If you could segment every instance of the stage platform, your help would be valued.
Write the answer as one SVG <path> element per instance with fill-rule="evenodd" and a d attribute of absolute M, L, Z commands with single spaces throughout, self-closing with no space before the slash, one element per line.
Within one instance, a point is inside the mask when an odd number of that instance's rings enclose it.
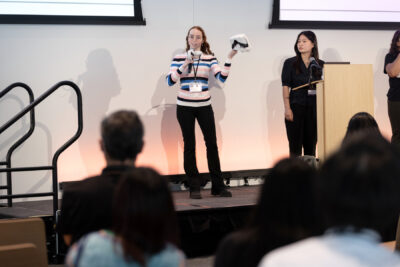
<path fill-rule="evenodd" d="M 241 186 L 230 188 L 233 198 L 224 198 L 212 196 L 209 189 L 202 190 L 202 199 L 194 200 L 189 198 L 189 191 L 177 191 L 173 192 L 173 196 L 177 213 L 181 239 L 181 246 L 188 257 L 194 257 L 212 255 L 221 239 L 230 232 L 244 226 L 247 220 L 249 214 L 256 203 L 259 194 L 260 186 Z M 52 200 L 45 200 L 43 201 L 15 202 L 12 207 L 0 207 L 0 219 L 11 218 L 42 217 L 45 220 L 47 240 L 49 253 L 49 262 L 58 263 L 62 259 L 65 254 L 66 248 L 58 239 L 54 229 L 55 219 L 52 214 Z"/>

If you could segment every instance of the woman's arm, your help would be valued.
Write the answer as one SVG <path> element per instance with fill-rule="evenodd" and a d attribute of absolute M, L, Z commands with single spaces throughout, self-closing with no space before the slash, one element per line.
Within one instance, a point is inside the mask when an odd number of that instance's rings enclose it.
<path fill-rule="evenodd" d="M 229 74 L 230 69 L 231 65 L 231 61 L 238 51 L 234 50 L 231 50 L 228 55 L 228 57 L 223 66 L 221 70 L 220 65 L 219 67 L 218 62 L 215 58 L 211 63 L 211 70 L 216 79 L 222 82 L 225 82 Z"/>
<path fill-rule="evenodd" d="M 396 58 L 392 63 L 387 64 L 385 68 L 388 75 L 393 78 L 397 77 L 400 73 L 400 53 L 399 53 Z"/>
<path fill-rule="evenodd" d="M 173 86 L 179 79 L 183 73 L 184 72 L 185 72 L 189 64 L 193 64 L 193 59 L 189 59 L 186 55 L 185 59 L 182 57 L 178 57 L 178 56 L 173 59 L 173 60 L 170 67 L 170 70 L 166 78 L 168 86 Z M 183 60 L 183 64 L 181 63 Z"/>
<path fill-rule="evenodd" d="M 283 86 L 283 98 L 284 106 L 285 114 L 284 112 L 285 118 L 285 119 L 289 121 L 293 121 L 293 113 L 290 107 L 289 92 L 289 87 L 287 86 Z"/>

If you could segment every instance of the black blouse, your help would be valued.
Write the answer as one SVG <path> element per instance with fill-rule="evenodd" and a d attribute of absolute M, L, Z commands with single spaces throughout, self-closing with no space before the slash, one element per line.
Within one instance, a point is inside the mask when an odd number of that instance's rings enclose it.
<path fill-rule="evenodd" d="M 389 77 L 389 83 L 390 87 L 388 91 L 387 96 L 389 101 L 400 101 L 400 78 L 394 77 L 395 78 Z M 397 57 L 397 54 L 392 54 L 388 53 L 385 58 L 384 71 L 385 74 L 387 74 L 386 70 L 386 66 L 390 63 L 394 62 Z"/>
<path fill-rule="evenodd" d="M 288 86 L 289 88 L 293 88 L 309 83 L 310 79 L 310 73 L 311 69 L 306 67 L 303 61 L 301 59 L 300 66 L 301 73 L 296 73 L 295 63 L 296 61 L 296 57 L 286 59 L 282 71 L 282 86 Z M 315 85 L 312 85 L 311 88 L 308 86 L 294 91 L 290 90 L 290 103 L 292 104 L 309 105 L 311 104 L 316 105 L 316 99 L 315 95 L 309 95 L 307 90 L 311 89 L 315 89 Z M 311 77 L 311 81 L 321 80 L 321 73 L 315 73 L 314 69 Z M 323 68 L 324 61 L 318 60 L 319 65 Z"/>

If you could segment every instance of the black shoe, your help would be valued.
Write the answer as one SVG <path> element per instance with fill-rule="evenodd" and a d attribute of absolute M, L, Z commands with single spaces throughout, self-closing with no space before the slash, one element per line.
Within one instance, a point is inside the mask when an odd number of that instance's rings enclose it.
<path fill-rule="evenodd" d="M 211 193 L 213 196 L 226 197 L 232 197 L 232 193 L 225 188 L 227 187 L 223 187 L 218 189 L 213 189 L 212 187 L 211 192 Z"/>
<path fill-rule="evenodd" d="M 190 198 L 193 199 L 202 199 L 202 197 L 200 191 L 201 190 L 193 190 L 195 191 L 190 191 Z"/>

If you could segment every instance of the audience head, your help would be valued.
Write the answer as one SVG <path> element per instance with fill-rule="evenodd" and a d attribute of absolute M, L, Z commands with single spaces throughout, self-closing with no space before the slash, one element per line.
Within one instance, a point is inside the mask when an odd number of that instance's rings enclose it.
<path fill-rule="evenodd" d="M 313 230 L 316 223 L 314 205 L 315 201 L 314 196 L 314 182 L 316 170 L 304 161 L 298 158 L 287 158 L 278 162 L 265 177 L 265 179 L 255 212 L 251 226 L 258 228 L 260 232 L 270 233 L 271 231 L 286 241 L 290 240 L 293 242 L 312 235 Z"/>
<path fill-rule="evenodd" d="M 326 228 L 335 227 L 339 229 L 343 229 L 350 226 L 354 229 L 370 228 L 382 233 L 387 227 L 392 225 L 397 220 L 400 210 L 400 152 L 379 134 L 371 132 L 361 132 L 354 135 L 335 153 L 323 164 L 317 182 L 317 192 L 326 218 Z"/>
<path fill-rule="evenodd" d="M 344 139 L 345 142 L 348 138 L 356 133 L 361 132 L 372 132 L 376 134 L 380 134 L 380 131 L 377 123 L 373 116 L 366 112 L 360 112 L 353 115 L 348 124 L 346 133 Z"/>
<path fill-rule="evenodd" d="M 113 229 L 116 235 L 121 238 L 126 260 L 132 259 L 144 265 L 145 265 L 145 255 L 153 254 L 162 250 L 168 242 L 176 245 L 178 238 L 177 221 L 172 197 L 167 180 L 152 169 L 148 168 L 137 168 L 126 173 L 122 178 L 115 191 L 113 207 Z"/>
<path fill-rule="evenodd" d="M 122 162 L 126 160 L 135 160 L 137 156 L 141 151 L 144 143 L 143 139 L 144 133 L 144 127 L 138 115 L 135 111 L 123 110 L 115 112 L 104 118 L 101 124 L 102 148 L 107 158 Z"/>
<path fill-rule="evenodd" d="M 391 44 L 389 53 L 397 55 L 399 53 L 400 49 L 400 29 L 394 33 Z"/>

